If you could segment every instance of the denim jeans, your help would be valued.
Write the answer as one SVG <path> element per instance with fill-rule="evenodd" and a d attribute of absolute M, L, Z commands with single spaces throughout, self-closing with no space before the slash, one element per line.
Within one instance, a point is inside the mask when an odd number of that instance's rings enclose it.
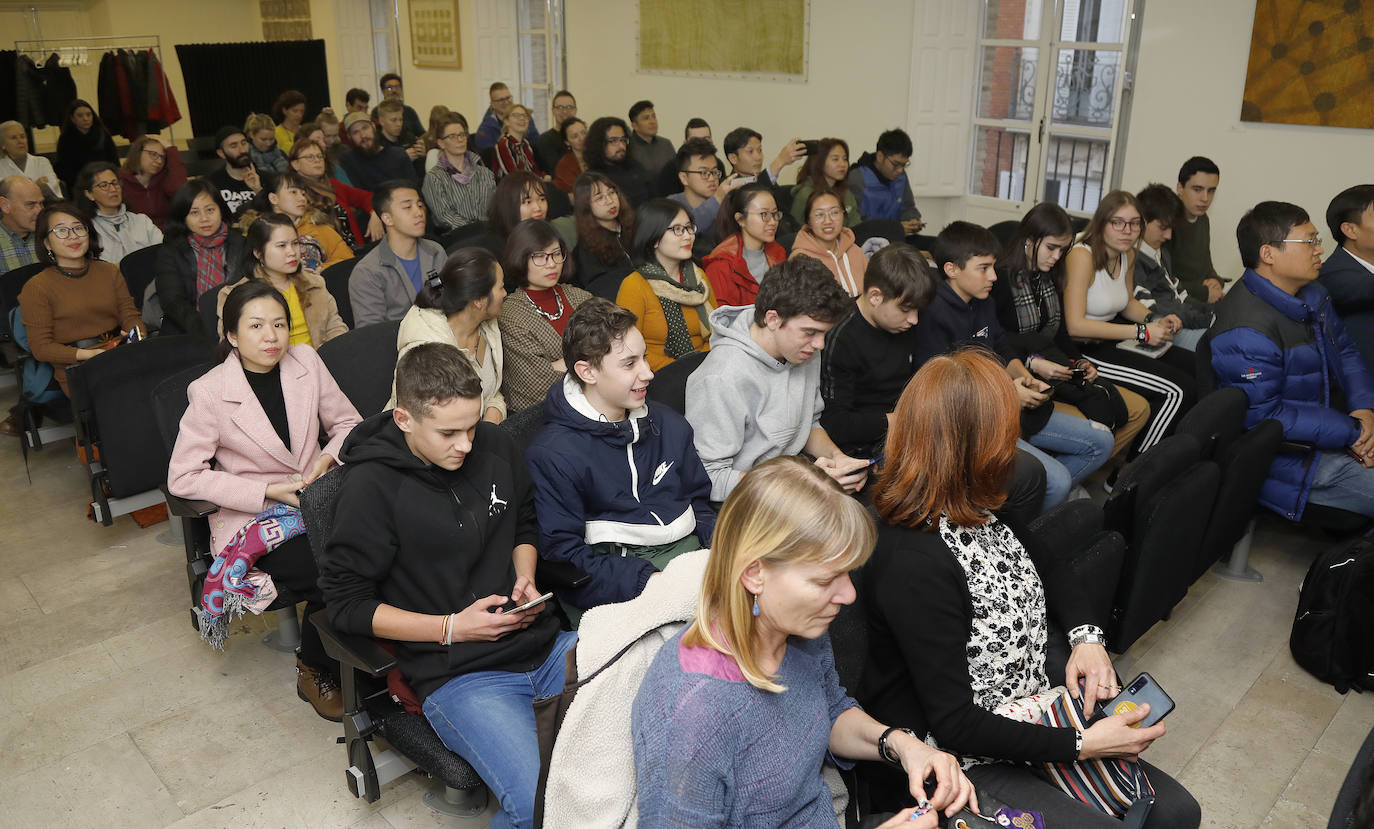
<path fill-rule="evenodd" d="M 1342 449 L 1322 450 L 1309 495 L 1308 502 L 1355 512 L 1370 517 L 1374 517 L 1374 469 L 1364 467 Z"/>
<path fill-rule="evenodd" d="M 425 699 L 422 710 L 444 745 L 468 761 L 497 798 L 501 808 L 489 825 L 493 827 L 525 829 L 532 826 L 540 762 L 536 727 L 532 705 L 534 700 L 551 696 L 563 690 L 566 652 L 576 643 L 576 633 L 561 631 L 545 663 L 531 672 L 479 671 L 455 677 Z"/>
<path fill-rule="evenodd" d="M 1040 511 L 1042 513 L 1063 502 L 1072 486 L 1070 475 L 1066 467 L 1052 456 L 1038 449 L 1023 439 L 1017 439 L 1017 448 L 1037 459 L 1044 468 L 1045 474 L 1045 489 Z"/>
<path fill-rule="evenodd" d="M 1056 411 L 1043 428 L 1028 439 L 1019 439 L 1017 446 L 1040 460 L 1046 471 L 1046 488 L 1043 509 L 1047 510 L 1064 500 L 1071 488 L 1106 462 L 1112 453 L 1115 439 L 1110 431 L 1096 426 L 1093 421 Z"/>

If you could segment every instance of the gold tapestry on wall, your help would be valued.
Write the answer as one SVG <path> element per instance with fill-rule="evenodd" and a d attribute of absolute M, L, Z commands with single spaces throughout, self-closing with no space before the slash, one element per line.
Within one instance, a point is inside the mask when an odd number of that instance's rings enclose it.
<path fill-rule="evenodd" d="M 1365 128 L 1374 127 L 1374 3 L 1351 0 L 1257 0 L 1241 114 L 1241 121 Z"/>
<path fill-rule="evenodd" d="M 638 0 L 638 69 L 643 72 L 709 77 L 768 79 L 804 82 L 808 66 L 809 0 Z"/>
<path fill-rule="evenodd" d="M 417 66 L 456 69 L 462 68 L 457 0 L 409 0 L 408 6 L 412 49 L 412 63 Z"/>
<path fill-rule="evenodd" d="M 260 0 L 259 6 L 264 41 L 291 41 L 312 39 L 312 26 L 309 0 Z"/>

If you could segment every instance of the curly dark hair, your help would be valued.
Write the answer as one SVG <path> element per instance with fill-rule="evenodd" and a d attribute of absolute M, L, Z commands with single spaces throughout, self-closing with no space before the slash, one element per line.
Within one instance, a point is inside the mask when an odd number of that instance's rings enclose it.
<path fill-rule="evenodd" d="M 605 169 L 608 165 L 605 155 L 607 133 L 611 127 L 619 127 L 627 139 L 630 134 L 630 129 L 624 120 L 613 117 L 602 117 L 593 121 L 589 127 L 585 142 L 583 155 L 584 161 L 588 169 L 597 170 Z"/>
<path fill-rule="evenodd" d="M 588 171 L 578 177 L 574 186 L 574 214 L 577 232 L 578 245 L 586 248 L 605 264 L 620 260 L 625 255 L 625 247 L 633 237 L 636 224 L 635 212 L 621 190 L 612 179 L 600 172 Z M 620 205 L 615 221 L 621 229 L 618 236 L 600 225 L 592 213 L 591 206 L 592 191 L 600 184 L 614 193 Z"/>
<path fill-rule="evenodd" d="M 783 321 L 804 315 L 824 323 L 835 323 L 854 308 L 854 301 L 839 284 L 829 270 L 820 260 L 807 256 L 786 260 L 772 267 L 764 274 L 754 305 L 754 323 L 761 325 L 768 310 L 775 311 Z"/>

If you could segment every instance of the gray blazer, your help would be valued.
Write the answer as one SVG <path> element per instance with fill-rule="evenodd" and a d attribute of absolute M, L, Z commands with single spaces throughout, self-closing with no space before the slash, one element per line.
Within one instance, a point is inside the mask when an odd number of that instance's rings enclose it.
<path fill-rule="evenodd" d="M 349 296 L 356 328 L 371 324 L 402 319 L 414 303 L 416 291 L 402 264 L 386 242 L 382 241 L 357 262 L 348 281 Z M 443 247 L 436 242 L 423 238 L 418 241 L 418 253 L 423 280 L 438 275 L 446 257 Z"/>

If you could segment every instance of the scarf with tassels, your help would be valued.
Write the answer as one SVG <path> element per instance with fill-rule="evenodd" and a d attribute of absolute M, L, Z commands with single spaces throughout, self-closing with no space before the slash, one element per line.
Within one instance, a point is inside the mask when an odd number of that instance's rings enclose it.
<path fill-rule="evenodd" d="M 693 307 L 698 315 L 702 341 L 709 341 L 711 330 L 709 316 L 714 306 L 711 298 L 709 286 L 705 281 L 698 279 L 695 265 L 689 261 L 681 264 L 682 281 L 674 279 L 656 260 L 642 264 L 638 271 L 645 278 L 661 305 L 668 329 L 664 349 L 666 356 L 677 359 L 696 350 L 686 323 L 683 310 L 684 306 Z"/>
<path fill-rule="evenodd" d="M 200 605 L 193 609 L 198 618 L 201 638 L 218 650 L 223 649 L 231 622 L 246 611 L 262 613 L 276 597 L 276 590 L 267 574 L 253 569 L 257 560 L 292 538 L 307 531 L 302 516 L 297 508 L 284 504 L 277 504 L 254 518 L 234 535 L 217 556 L 205 578 Z"/>
<path fill-rule="evenodd" d="M 222 222 L 218 230 L 207 237 L 192 232 L 187 234 L 187 238 L 196 258 L 196 298 L 223 282 L 225 278 L 226 244 L 229 230 L 228 222 Z"/>

